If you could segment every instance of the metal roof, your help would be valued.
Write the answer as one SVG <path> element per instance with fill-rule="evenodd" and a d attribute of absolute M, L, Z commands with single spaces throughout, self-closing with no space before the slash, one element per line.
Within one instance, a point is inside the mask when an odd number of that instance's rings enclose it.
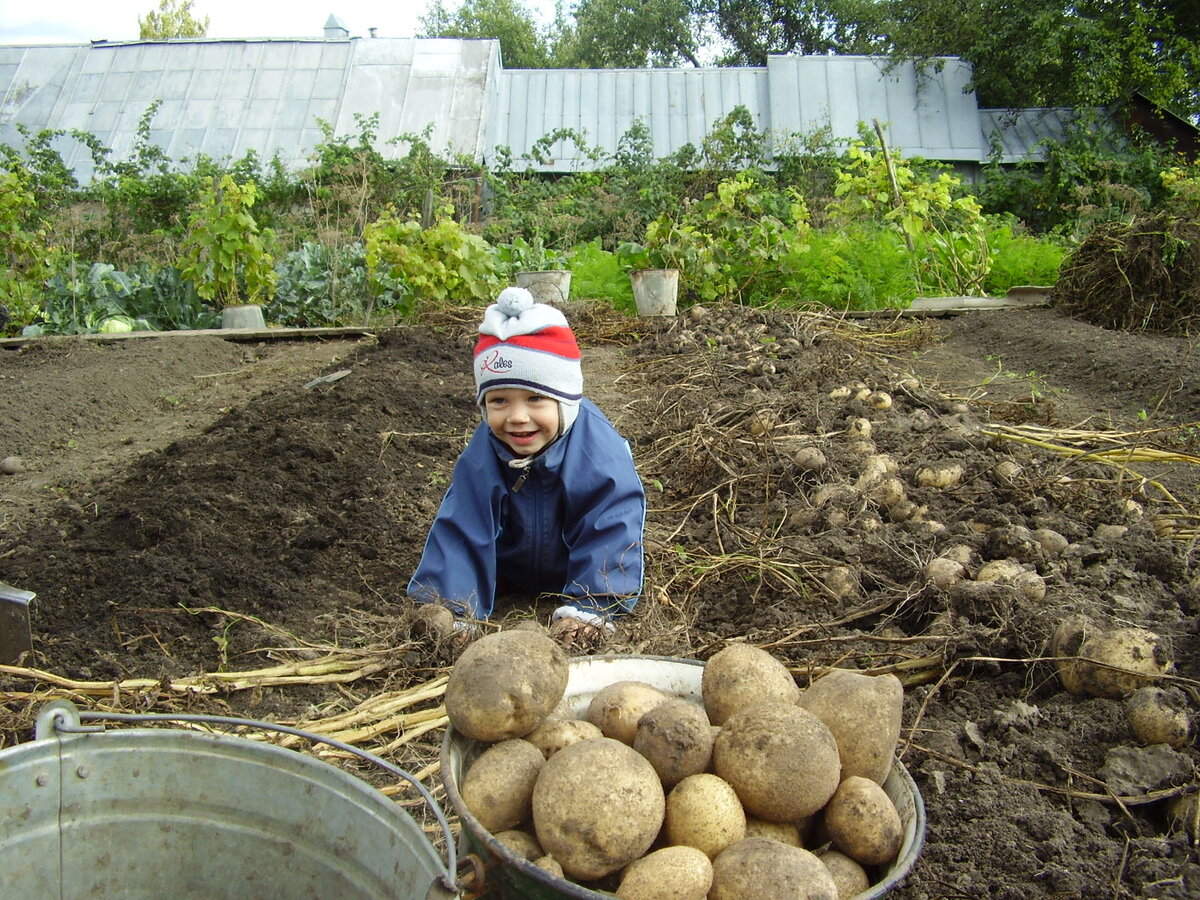
<path fill-rule="evenodd" d="M 357 116 L 379 115 L 377 147 L 385 157 L 400 157 L 408 150 L 391 139 L 430 128 L 431 149 L 491 165 L 497 146 L 507 146 L 518 161 L 547 133 L 563 127 L 581 132 L 587 145 L 610 155 L 637 119 L 646 123 L 656 157 L 672 154 L 686 144 L 699 146 L 715 121 L 744 105 L 759 130 L 779 145 L 790 136 L 825 127 L 836 141 L 857 137 L 860 124 L 879 119 L 891 143 L 908 156 L 969 163 L 988 159 L 990 130 L 1002 122 L 988 110 L 982 115 L 966 86 L 970 68 L 955 58 L 919 67 L 875 57 L 771 56 L 764 67 L 588 70 L 503 70 L 497 40 L 345 37 L 339 22 L 329 21 L 325 38 L 103 42 L 82 45 L 0 46 L 0 142 L 23 146 L 15 126 L 90 132 L 120 160 L 133 152 L 139 122 L 154 101 L 161 103 L 151 123 L 150 139 L 176 162 L 202 154 L 221 162 L 240 158 L 251 149 L 267 160 L 276 154 L 292 169 L 305 164 L 322 136 L 318 119 L 331 123 L 335 137 L 359 135 Z M 566 173 L 592 165 L 573 143 L 559 142 L 541 171 Z M 91 176 L 92 162 L 85 146 L 65 136 L 54 144 L 82 181 Z M 1033 144 L 1022 139 L 1011 148 L 1014 161 Z"/>
<path fill-rule="evenodd" d="M 85 45 L 0 47 L 0 141 L 21 147 L 18 122 L 35 132 L 46 128 L 90 132 L 119 159 L 129 158 L 136 142 L 138 124 L 154 101 L 161 103 L 151 122 L 149 138 L 176 161 L 202 154 L 219 161 L 238 159 L 251 149 L 267 160 L 276 154 L 292 169 L 303 164 L 323 137 L 318 120 L 332 124 L 334 136 L 357 135 L 361 129 L 354 115 L 379 115 L 379 147 L 391 157 L 406 152 L 386 141 L 433 126 L 429 141 L 433 148 L 480 159 L 488 93 L 499 67 L 499 47 L 493 40 L 344 39 L 185 40 L 100 43 Z M 91 155 L 78 141 L 63 137 L 54 144 L 82 181 L 91 176 Z"/>
<path fill-rule="evenodd" d="M 1003 163 L 1014 163 L 1032 160 L 1041 160 L 1044 156 L 1043 142 L 1061 140 L 1068 126 L 1079 117 L 1078 111 L 1071 108 L 1035 108 L 1018 110 L 1000 109 L 983 109 L 979 111 L 982 132 L 985 139 L 999 151 L 999 161 Z"/>

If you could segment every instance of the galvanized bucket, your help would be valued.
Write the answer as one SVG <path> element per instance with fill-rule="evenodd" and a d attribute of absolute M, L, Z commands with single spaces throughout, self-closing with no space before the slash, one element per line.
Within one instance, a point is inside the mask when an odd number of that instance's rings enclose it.
<path fill-rule="evenodd" d="M 475 852 L 493 865 L 488 872 L 489 896 L 510 900 L 549 900 L 556 897 L 595 900 L 611 896 L 556 877 L 518 856 L 494 838 L 465 807 L 457 785 L 470 764 L 486 746 L 461 736 L 449 726 L 441 747 L 441 772 L 447 795 L 462 824 L 460 852 Z M 700 701 L 703 664 L 699 661 L 647 656 L 599 656 L 572 659 L 565 699 L 576 715 L 582 717 L 595 694 L 606 685 L 621 681 L 642 681 L 678 697 Z M 905 878 L 922 851 L 925 829 L 925 812 L 921 795 L 903 764 L 897 759 L 883 787 L 899 812 L 904 828 L 904 839 L 897 859 L 878 875 L 874 884 L 852 900 L 874 900 L 887 894 Z"/>
<path fill-rule="evenodd" d="M 417 900 L 455 896 L 453 849 L 447 865 L 418 825 L 402 808 L 364 781 L 306 754 L 235 736 L 169 728 L 107 729 L 83 725 L 74 706 L 58 700 L 40 713 L 35 740 L 0 751 L 0 868 L 6 898 L 122 898 L 126 900 L 173 898 L 312 898 Z"/>

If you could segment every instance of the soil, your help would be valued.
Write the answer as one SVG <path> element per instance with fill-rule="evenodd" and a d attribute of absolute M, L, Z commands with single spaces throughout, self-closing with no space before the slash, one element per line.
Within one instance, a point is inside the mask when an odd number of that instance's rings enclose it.
<path fill-rule="evenodd" d="M 1200 589 L 1195 548 L 1200 474 L 1200 367 L 1194 338 L 1110 332 L 1038 307 L 881 322 L 724 307 L 675 319 L 625 320 L 582 303 L 566 309 L 585 348 L 586 389 L 630 442 L 648 493 L 646 596 L 603 651 L 706 658 L 730 640 L 749 640 L 787 661 L 802 682 L 831 664 L 899 675 L 906 685 L 901 757 L 920 789 L 929 821 L 922 854 L 891 898 L 1179 898 L 1200 896 L 1196 834 L 1169 826 L 1166 803 L 1197 783 L 1197 747 L 1140 746 L 1129 730 L 1122 700 L 1065 692 L 1047 653 L 1054 627 L 1068 618 L 1154 630 L 1174 665 L 1168 685 L 1198 709 Z M 31 667 L 73 682 L 59 691 L 83 704 L 199 710 L 292 722 L 387 689 L 425 682 L 445 669 L 445 651 L 409 635 L 405 587 L 457 456 L 476 421 L 468 363 L 477 311 L 466 310 L 360 338 L 237 340 L 211 335 L 37 340 L 0 347 L 0 455 L 16 473 L 0 476 L 0 580 L 35 592 Z M 179 697 L 170 680 L 312 657 L 327 648 L 384 650 L 373 673 L 348 685 L 313 683 Z M 1005 582 L 968 581 L 944 590 L 926 582 L 924 564 L 959 544 L 968 548 L 968 577 L 992 560 L 1009 557 L 1040 577 L 1044 598 Z M 0 669 L 1 744 L 28 739 L 37 705 L 57 690 L 46 675 Z M 911 506 L 904 510 L 860 480 L 869 452 L 889 455 Z M 151 678 L 162 690 L 102 698 L 79 683 Z M 920 466 L 958 462 L 963 477 L 944 489 L 919 485 Z M 802 469 L 793 458 L 801 447 L 819 447 L 828 462 L 819 470 Z M 889 392 L 893 405 L 881 410 L 856 395 L 865 387 Z M 1066 550 L 1048 550 L 1031 536 L 1039 528 L 1063 535 Z M 1122 465 L 1098 451 L 1137 448 L 1145 452 Z M 870 421 L 870 442 L 847 436 L 857 419 Z M 541 613 L 525 605 L 507 612 L 500 625 Z M 436 755 L 436 734 L 413 751 Z"/>

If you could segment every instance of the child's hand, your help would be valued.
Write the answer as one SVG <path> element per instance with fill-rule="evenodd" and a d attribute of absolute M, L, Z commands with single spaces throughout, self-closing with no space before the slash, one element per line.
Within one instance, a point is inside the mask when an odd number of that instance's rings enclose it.
<path fill-rule="evenodd" d="M 550 635 L 566 647 L 584 650 L 593 648 L 601 642 L 604 636 L 603 630 L 596 625 L 571 617 L 563 617 L 555 621 L 550 628 Z"/>

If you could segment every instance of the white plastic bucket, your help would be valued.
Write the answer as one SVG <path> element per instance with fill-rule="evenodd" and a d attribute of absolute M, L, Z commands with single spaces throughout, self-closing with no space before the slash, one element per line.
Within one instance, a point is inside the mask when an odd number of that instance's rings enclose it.
<path fill-rule="evenodd" d="M 499 862 L 489 875 L 489 882 L 495 884 L 502 900 L 542 900 L 546 898 L 573 898 L 577 900 L 597 900 L 611 896 L 551 875 L 518 855 L 494 838 L 465 807 L 457 786 L 464 772 L 486 746 L 466 738 L 448 727 L 441 749 L 441 772 L 447 795 L 461 822 L 463 848 Z M 576 716 L 583 716 L 596 693 L 607 685 L 620 681 L 642 681 L 673 695 L 700 702 L 703 665 L 700 661 L 644 656 L 597 656 L 572 659 L 565 700 Z M 899 812 L 905 833 L 897 859 L 882 871 L 868 890 L 855 896 L 852 900 L 872 900 L 882 897 L 905 878 L 922 850 L 925 828 L 925 812 L 920 792 L 902 763 L 897 759 L 883 787 Z"/>
<path fill-rule="evenodd" d="M 679 274 L 679 269 L 656 269 L 636 270 L 630 273 L 631 283 L 638 315 L 643 317 L 672 316 L 676 315 Z"/>
<path fill-rule="evenodd" d="M 516 275 L 516 286 L 528 289 L 538 303 L 559 304 L 568 301 L 572 274 L 570 270 L 519 271 Z"/>

